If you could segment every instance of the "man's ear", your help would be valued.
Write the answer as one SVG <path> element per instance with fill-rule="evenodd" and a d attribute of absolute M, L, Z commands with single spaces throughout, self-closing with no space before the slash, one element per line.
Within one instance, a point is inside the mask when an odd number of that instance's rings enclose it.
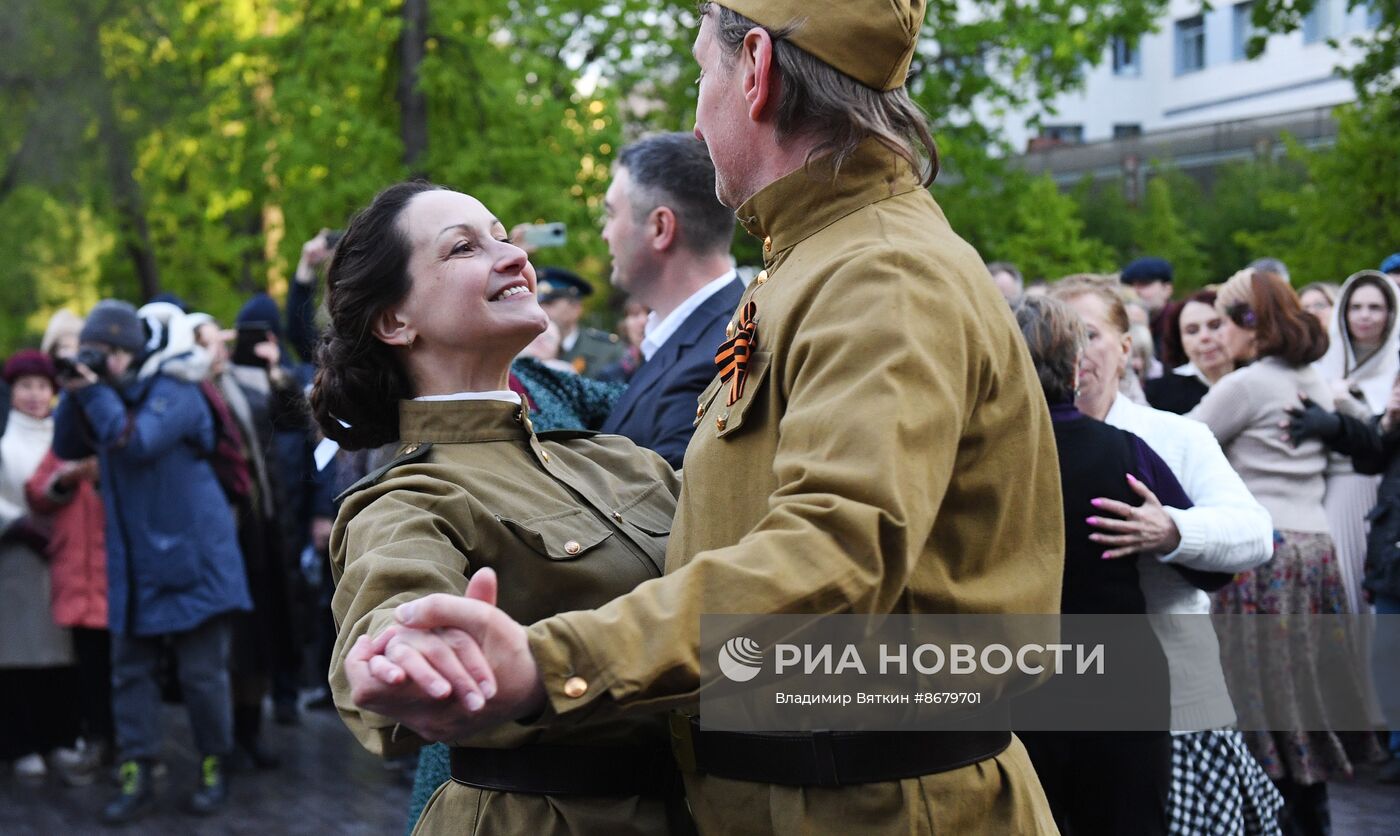
<path fill-rule="evenodd" d="M 371 332 L 375 338 L 391 346 L 411 346 L 416 334 L 413 328 L 403 315 L 398 306 L 392 306 L 380 312 L 374 319 L 371 325 Z"/>
<path fill-rule="evenodd" d="M 744 94 L 749 107 L 749 118 L 756 123 L 762 121 L 763 115 L 770 102 L 775 100 L 778 91 L 776 65 L 774 61 L 774 45 L 770 34 L 761 27 L 755 27 L 746 34 L 742 47 Z"/>
<path fill-rule="evenodd" d="M 675 213 L 669 206 L 659 206 L 651 212 L 648 218 L 647 229 L 651 236 L 651 246 L 654 251 L 664 252 L 672 248 L 678 240 L 678 219 Z"/>

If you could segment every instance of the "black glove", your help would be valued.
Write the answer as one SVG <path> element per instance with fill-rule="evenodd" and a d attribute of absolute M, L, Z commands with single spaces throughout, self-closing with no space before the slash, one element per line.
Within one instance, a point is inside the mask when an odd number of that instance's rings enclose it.
<path fill-rule="evenodd" d="M 1309 399 L 1303 398 L 1300 406 L 1289 407 L 1285 410 L 1289 417 L 1287 430 L 1290 442 L 1295 446 L 1309 439 L 1316 438 L 1328 443 L 1334 440 L 1341 432 L 1342 422 L 1339 416 L 1322 408 Z"/>

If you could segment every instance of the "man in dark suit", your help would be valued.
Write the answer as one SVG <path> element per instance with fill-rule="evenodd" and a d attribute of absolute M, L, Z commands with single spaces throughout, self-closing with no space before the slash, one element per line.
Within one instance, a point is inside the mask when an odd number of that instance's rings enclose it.
<path fill-rule="evenodd" d="M 693 429 L 698 397 L 715 375 L 715 356 L 744 288 L 729 256 L 736 216 L 716 199 L 714 168 L 705 146 L 691 134 L 675 133 L 650 136 L 622 149 L 604 202 L 607 218 L 603 233 L 613 259 L 612 283 L 650 310 L 641 351 L 645 359 L 601 430 L 622 435 L 661 454 L 674 467 L 679 468 Z"/>

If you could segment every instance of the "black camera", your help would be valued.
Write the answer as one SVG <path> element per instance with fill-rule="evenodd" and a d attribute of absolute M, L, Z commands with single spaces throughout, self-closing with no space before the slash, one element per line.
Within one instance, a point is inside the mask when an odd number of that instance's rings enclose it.
<path fill-rule="evenodd" d="M 108 353 L 102 349 L 94 346 L 81 346 L 75 358 L 76 363 L 85 366 L 100 377 L 105 377 L 108 372 L 107 364 L 108 358 Z"/>
<path fill-rule="evenodd" d="M 78 364 L 85 366 L 100 378 L 107 377 L 107 352 L 95 346 L 82 346 L 74 358 L 57 357 L 53 359 L 57 377 L 61 380 L 70 380 L 81 376 L 77 369 Z"/>

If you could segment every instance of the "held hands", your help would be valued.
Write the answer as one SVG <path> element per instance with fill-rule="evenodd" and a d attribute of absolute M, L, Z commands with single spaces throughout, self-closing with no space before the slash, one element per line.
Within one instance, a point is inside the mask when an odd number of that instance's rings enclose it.
<path fill-rule="evenodd" d="M 1126 477 L 1131 489 L 1144 499 L 1143 504 L 1137 507 L 1106 498 L 1093 499 L 1092 503 L 1100 512 L 1114 516 L 1091 516 L 1086 520 L 1090 525 L 1109 533 L 1095 533 L 1090 535 L 1090 540 L 1111 548 L 1102 554 L 1102 559 L 1115 559 L 1141 553 L 1167 554 L 1176 550 L 1180 543 L 1181 536 L 1175 522 L 1155 495 L 1146 485 L 1128 473 Z"/>
<path fill-rule="evenodd" d="M 489 728 L 539 712 L 545 701 L 543 683 L 529 650 L 524 627 L 496 608 L 496 577 L 491 569 L 482 569 L 470 579 L 465 598 L 439 593 L 398 607 L 397 622 L 373 639 L 361 637 L 347 655 L 345 664 L 353 702 L 361 708 L 393 718 L 426 739 L 437 741 L 460 739 Z"/>

